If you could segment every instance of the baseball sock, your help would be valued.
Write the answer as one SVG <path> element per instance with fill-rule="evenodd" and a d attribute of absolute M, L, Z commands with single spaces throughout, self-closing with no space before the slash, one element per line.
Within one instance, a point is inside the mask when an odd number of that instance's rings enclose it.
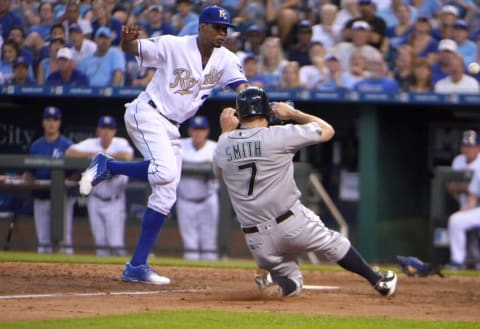
<path fill-rule="evenodd" d="M 130 263 L 132 266 L 136 266 L 146 264 L 148 256 L 153 246 L 163 225 L 166 215 L 148 208 L 147 208 L 143 216 L 141 233 L 135 250 Z"/>
<path fill-rule="evenodd" d="M 367 263 L 359 253 L 352 245 L 346 254 L 342 259 L 337 262 L 337 264 L 346 269 L 350 271 L 358 274 L 362 276 L 367 279 L 372 286 L 373 286 L 382 278 L 381 275 L 374 271 Z"/>
<path fill-rule="evenodd" d="M 111 173 L 113 175 L 125 175 L 139 180 L 148 182 L 148 168 L 151 161 L 140 161 L 136 162 L 122 161 L 111 160 L 107 162 L 107 168 Z"/>
<path fill-rule="evenodd" d="M 277 283 L 282 289 L 283 295 L 287 296 L 293 293 L 297 288 L 297 286 L 295 282 L 287 277 L 288 276 L 283 276 L 281 277 L 272 277 L 272 281 Z"/>

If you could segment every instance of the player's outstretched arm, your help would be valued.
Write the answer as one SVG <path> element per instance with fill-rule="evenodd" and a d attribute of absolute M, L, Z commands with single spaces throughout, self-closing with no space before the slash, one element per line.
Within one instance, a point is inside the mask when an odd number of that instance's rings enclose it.
<path fill-rule="evenodd" d="M 320 118 L 316 116 L 305 113 L 299 110 L 292 107 L 286 103 L 282 102 L 275 102 L 272 108 L 272 112 L 278 119 L 283 120 L 291 120 L 299 124 L 305 124 L 315 122 L 322 130 L 322 134 L 320 140 L 321 142 L 325 142 L 331 139 L 335 132 L 332 126 L 327 122 Z"/>
<path fill-rule="evenodd" d="M 239 124 L 239 120 L 237 116 L 236 115 L 236 111 L 235 109 L 231 107 L 226 107 L 222 112 L 220 116 L 220 123 L 222 134 L 226 132 L 232 131 L 236 129 L 237 128 Z"/>
<path fill-rule="evenodd" d="M 120 48 L 126 53 L 131 54 L 137 56 L 139 55 L 138 49 L 138 45 L 139 31 L 137 26 L 135 25 L 122 25 L 121 36 Z"/>

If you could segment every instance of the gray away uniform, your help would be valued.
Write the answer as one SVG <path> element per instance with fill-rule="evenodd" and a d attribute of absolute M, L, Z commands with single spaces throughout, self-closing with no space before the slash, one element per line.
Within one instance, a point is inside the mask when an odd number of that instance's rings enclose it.
<path fill-rule="evenodd" d="M 234 211 L 245 235 L 246 242 L 259 268 L 269 270 L 273 278 L 278 277 L 288 277 L 296 283 L 297 289 L 291 295 L 297 294 L 303 286 L 303 279 L 299 268 L 297 255 L 302 252 L 314 251 L 323 253 L 329 260 L 337 262 L 344 257 L 350 247 L 350 241 L 338 232 L 328 229 L 314 212 L 302 205 L 299 199 L 301 194 L 295 183 L 294 174 L 293 157 L 298 150 L 306 146 L 320 143 L 321 129 L 316 123 L 299 125 L 274 126 L 267 128 L 240 129 L 221 135 L 214 156 L 214 166 L 217 174 L 222 176 L 227 187 Z"/>

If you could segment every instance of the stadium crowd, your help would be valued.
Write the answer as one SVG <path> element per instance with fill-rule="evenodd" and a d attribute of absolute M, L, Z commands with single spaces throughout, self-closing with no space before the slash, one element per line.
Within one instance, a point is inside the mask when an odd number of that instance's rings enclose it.
<path fill-rule="evenodd" d="M 0 23 L 1 49 L 0 84 L 35 85 L 63 85 L 101 87 L 112 86 L 146 86 L 154 73 L 154 69 L 140 67 L 135 58 L 124 54 L 119 47 L 122 24 L 136 24 L 141 27 L 141 36 L 147 38 L 165 34 L 184 35 L 197 34 L 198 14 L 203 6 L 215 4 L 225 7 L 231 12 L 236 29 L 230 30 L 224 45 L 239 56 L 250 83 L 268 89 L 354 90 L 361 92 L 399 92 L 480 93 L 480 74 L 468 73 L 467 64 L 480 61 L 480 0 L 199 0 L 82 0 L 69 2 L 65 0 L 0 0 Z"/>

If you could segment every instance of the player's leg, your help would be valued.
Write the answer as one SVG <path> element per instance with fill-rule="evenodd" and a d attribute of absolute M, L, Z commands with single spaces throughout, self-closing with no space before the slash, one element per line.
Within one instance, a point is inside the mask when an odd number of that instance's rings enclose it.
<path fill-rule="evenodd" d="M 112 254 L 117 255 L 125 255 L 124 244 L 124 230 L 126 217 L 125 214 L 125 196 L 124 194 L 115 200 L 110 202 L 106 205 L 106 209 L 110 215 L 105 218 L 107 245 L 111 248 Z"/>
<path fill-rule="evenodd" d="M 467 249 L 466 234 L 467 230 L 471 229 L 479 225 L 480 212 L 480 208 L 473 208 L 473 209 L 456 212 L 450 216 L 448 223 L 448 232 L 450 244 L 450 251 L 451 265 L 455 267 L 463 267 L 466 256 L 466 247 Z"/>
<path fill-rule="evenodd" d="M 104 220 L 105 220 L 105 215 L 110 216 L 104 213 L 105 205 L 106 203 L 92 195 L 88 197 L 87 207 L 91 231 L 93 236 L 96 249 L 96 256 L 109 256 L 109 250 L 105 247 L 107 246 L 106 231 Z"/>
<path fill-rule="evenodd" d="M 295 206 L 292 210 L 294 214 L 293 217 L 278 226 L 279 230 L 284 232 L 283 235 L 289 237 L 289 246 L 295 248 L 300 248 L 306 251 L 320 252 L 331 261 L 335 262 L 344 268 L 363 277 L 382 295 L 393 295 L 396 289 L 397 278 L 395 273 L 391 271 L 381 273 L 374 270 L 364 259 L 345 236 L 340 233 L 326 227 L 319 217 L 311 210 L 300 204 Z M 282 249 L 288 246 L 281 246 Z M 296 233 L 296 237 L 291 235 Z"/>
<path fill-rule="evenodd" d="M 218 235 L 219 213 L 219 204 L 218 195 L 214 194 L 207 199 L 204 203 L 200 205 L 201 208 L 198 213 L 199 225 L 199 231 L 200 247 L 202 251 L 201 258 L 207 260 L 218 260 Z"/>
<path fill-rule="evenodd" d="M 51 238 L 50 212 L 51 204 L 50 200 L 34 199 L 34 216 L 35 226 L 38 242 L 39 245 L 37 249 L 38 253 L 52 253 Z"/>
<path fill-rule="evenodd" d="M 194 203 L 180 198 L 181 199 L 177 199 L 176 206 L 177 219 L 180 233 L 183 242 L 184 252 L 184 258 L 190 260 L 200 260 L 200 223 L 198 216 L 200 215 L 198 205 Z"/>

